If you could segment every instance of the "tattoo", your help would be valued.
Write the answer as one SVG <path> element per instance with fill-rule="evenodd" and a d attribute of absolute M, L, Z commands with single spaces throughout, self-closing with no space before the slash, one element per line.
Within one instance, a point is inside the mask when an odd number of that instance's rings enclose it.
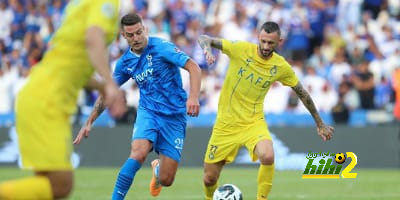
<path fill-rule="evenodd" d="M 96 103 L 94 108 L 98 115 L 100 115 L 105 109 L 104 102 L 103 104 L 103 99 L 100 97 Z"/>
<path fill-rule="evenodd" d="M 222 48 L 222 44 L 221 40 L 217 38 L 213 38 L 206 35 L 201 35 L 198 40 L 198 42 L 201 47 L 201 48 L 210 53 L 211 53 L 211 47 L 213 47 L 221 50 Z"/>
<path fill-rule="evenodd" d="M 295 86 L 291 88 L 296 92 L 296 93 L 299 98 L 303 103 L 313 117 L 317 124 L 322 123 L 322 121 L 317 110 L 315 105 L 311 97 L 307 91 L 304 88 L 300 82 Z"/>
<path fill-rule="evenodd" d="M 220 50 L 222 50 L 222 43 L 221 39 L 213 38 L 212 37 L 211 46 Z"/>
<path fill-rule="evenodd" d="M 206 52 L 211 53 L 211 49 L 210 42 L 211 44 L 210 40 L 210 37 L 209 37 L 205 35 L 201 35 L 198 40 L 198 42 L 201 48 L 206 51 Z"/>

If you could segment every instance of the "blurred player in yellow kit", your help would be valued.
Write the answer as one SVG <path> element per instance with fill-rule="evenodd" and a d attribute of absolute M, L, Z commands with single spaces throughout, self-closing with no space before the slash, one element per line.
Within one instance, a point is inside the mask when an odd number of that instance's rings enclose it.
<path fill-rule="evenodd" d="M 25 86 L 21 90 L 16 99 L 16 123 L 23 168 L 34 170 L 35 176 L 0 183 L 0 199 L 54 199 L 65 198 L 71 193 L 73 186 L 73 173 L 70 158 L 72 150 L 72 132 L 70 122 L 70 117 L 76 110 L 76 104 L 79 91 L 85 87 L 99 90 L 106 98 L 106 102 L 111 114 L 116 117 L 121 116 L 126 110 L 123 93 L 112 79 L 107 53 L 107 47 L 115 37 L 118 31 L 119 13 L 119 0 L 73 0 L 66 6 L 64 22 L 55 33 L 48 49 L 40 63 L 35 66 Z M 103 78 L 99 81 L 93 79 L 93 75 L 95 71 Z"/>
<path fill-rule="evenodd" d="M 274 51 L 282 39 L 279 25 L 274 22 L 265 22 L 260 29 L 258 37 L 258 44 L 241 41 L 230 41 L 225 39 L 215 38 L 205 35 L 199 36 L 199 44 L 203 48 L 208 64 L 213 63 L 215 59 L 210 48 L 220 49 L 225 54 L 229 56 L 230 62 L 226 75 L 219 100 L 217 117 L 204 159 L 204 190 L 206 200 L 211 200 L 214 192 L 218 186 L 218 180 L 223 166 L 234 161 L 240 147 L 245 146 L 248 150 L 252 161 L 260 160 L 257 181 L 258 185 L 257 192 L 257 200 L 266 200 L 271 190 L 274 171 L 274 154 L 272 140 L 264 116 L 264 99 L 270 87 L 277 80 L 284 85 L 292 88 L 308 110 L 315 121 L 318 135 L 325 141 L 330 140 L 334 129 L 323 122 L 310 96 L 299 81 L 292 68 L 284 58 Z"/>

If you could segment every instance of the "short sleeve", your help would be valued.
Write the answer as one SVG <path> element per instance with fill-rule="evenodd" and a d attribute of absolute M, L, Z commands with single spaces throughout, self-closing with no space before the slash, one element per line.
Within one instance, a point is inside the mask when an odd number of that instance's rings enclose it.
<path fill-rule="evenodd" d="M 118 1 L 112 0 L 98 0 L 91 2 L 93 3 L 92 5 L 88 11 L 88 18 L 87 25 L 88 27 L 92 26 L 96 26 L 101 28 L 102 29 L 106 32 L 113 32 L 117 24 L 116 23 L 118 19 Z"/>
<path fill-rule="evenodd" d="M 286 62 L 284 62 L 283 65 L 284 72 L 279 80 L 282 84 L 286 86 L 293 87 L 297 85 L 299 81 L 298 77 L 297 76 L 291 66 Z"/>
<path fill-rule="evenodd" d="M 177 46 L 170 42 L 165 42 L 167 41 L 160 43 L 163 45 L 160 45 L 162 49 L 162 57 L 168 61 L 170 63 L 172 63 L 180 67 L 183 67 L 190 58 L 187 54 L 180 50 Z"/>
<path fill-rule="evenodd" d="M 232 55 L 238 55 L 242 53 L 243 53 L 244 49 L 248 47 L 248 43 L 243 41 L 232 41 L 224 39 L 222 39 L 222 52 L 227 55 L 229 56 Z"/>
<path fill-rule="evenodd" d="M 113 77 L 114 79 L 120 87 L 124 83 L 129 80 L 130 76 L 122 71 L 124 70 L 123 59 L 120 58 L 117 62 L 113 73 Z"/>

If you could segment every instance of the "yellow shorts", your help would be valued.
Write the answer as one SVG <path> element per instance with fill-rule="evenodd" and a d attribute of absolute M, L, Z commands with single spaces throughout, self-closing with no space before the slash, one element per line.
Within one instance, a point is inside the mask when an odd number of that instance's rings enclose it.
<path fill-rule="evenodd" d="M 206 150 L 204 161 L 206 163 L 216 163 L 225 160 L 226 163 L 230 163 L 234 161 L 241 146 L 245 146 L 247 149 L 253 162 L 259 158 L 254 153 L 254 149 L 256 145 L 259 141 L 267 139 L 272 140 L 265 120 L 260 120 L 248 126 L 244 127 L 227 126 L 221 127 L 217 125 L 213 128 L 213 131 Z"/>
<path fill-rule="evenodd" d="M 38 171 L 72 170 L 72 166 L 70 161 L 70 157 L 72 150 L 72 138 L 70 120 L 70 115 L 64 112 L 59 107 L 53 106 L 51 98 L 41 97 L 39 98 L 34 89 L 25 87 L 21 91 L 18 96 L 16 102 L 16 125 L 23 168 Z M 38 87 L 36 90 L 40 90 Z"/>

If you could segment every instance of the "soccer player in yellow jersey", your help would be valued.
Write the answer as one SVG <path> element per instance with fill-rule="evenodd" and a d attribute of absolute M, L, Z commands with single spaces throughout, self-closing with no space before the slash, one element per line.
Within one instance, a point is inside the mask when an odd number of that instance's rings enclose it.
<path fill-rule="evenodd" d="M 330 140 L 334 129 L 323 122 L 309 94 L 302 86 L 288 62 L 283 57 L 276 53 L 275 49 L 281 40 L 281 32 L 278 24 L 273 22 L 267 22 L 262 25 L 258 37 L 258 44 L 241 41 L 234 42 L 223 39 L 210 37 L 206 35 L 199 36 L 198 42 L 204 51 L 206 59 L 209 64 L 216 62 L 210 47 L 221 50 L 225 54 L 229 56 L 230 62 L 220 96 L 217 117 L 207 149 L 204 160 L 204 190 L 206 199 L 211 200 L 214 192 L 218 185 L 218 180 L 222 169 L 225 164 L 233 162 L 240 147 L 245 146 L 249 151 L 250 156 L 253 161 L 259 160 L 260 164 L 257 181 L 258 185 L 257 192 L 257 200 L 266 200 L 271 190 L 274 171 L 274 156 L 272 140 L 264 117 L 263 106 L 265 96 L 273 82 L 278 81 L 284 85 L 292 88 L 311 114 L 316 123 L 318 135 L 325 141 Z"/>
<path fill-rule="evenodd" d="M 16 124 L 23 168 L 34 170 L 34 176 L 11 181 L 7 181 L 0 184 L 0 199 L 56 199 L 68 197 L 73 187 L 73 173 L 70 158 L 72 150 L 72 138 L 70 120 L 70 116 L 75 112 L 78 93 L 83 87 L 99 90 L 106 97 L 106 103 L 112 115 L 117 117 L 122 115 L 125 111 L 124 95 L 112 78 L 107 55 L 107 47 L 115 37 L 118 29 L 119 13 L 119 0 L 73 0 L 67 5 L 64 21 L 60 28 L 56 31 L 48 49 L 40 63 L 35 66 L 26 84 L 21 90 L 16 99 Z M 95 70 L 102 77 L 102 81 L 97 81 L 91 77 Z"/>

